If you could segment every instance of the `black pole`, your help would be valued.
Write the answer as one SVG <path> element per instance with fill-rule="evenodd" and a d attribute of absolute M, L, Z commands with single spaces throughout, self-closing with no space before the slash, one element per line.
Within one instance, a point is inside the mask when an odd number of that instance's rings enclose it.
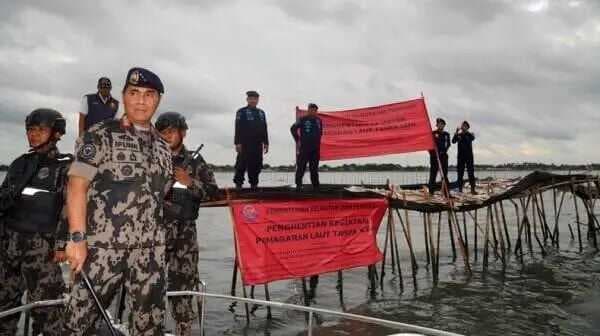
<path fill-rule="evenodd" d="M 103 305 L 100 301 L 89 279 L 83 270 L 80 273 L 80 274 L 94 301 L 96 305 L 112 336 L 117 336 L 119 335 L 112 324 L 105 310 Z"/>

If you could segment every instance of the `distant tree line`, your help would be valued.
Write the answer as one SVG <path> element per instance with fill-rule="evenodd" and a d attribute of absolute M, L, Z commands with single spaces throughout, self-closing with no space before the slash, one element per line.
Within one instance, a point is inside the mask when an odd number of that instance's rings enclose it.
<path fill-rule="evenodd" d="M 563 171 L 600 170 L 600 164 L 575 165 L 569 164 L 549 164 L 524 162 L 522 163 L 508 163 L 495 165 L 489 164 L 480 164 L 475 166 L 477 170 L 523 170 L 527 171 L 536 170 Z M 319 170 L 323 172 L 358 172 L 381 171 L 405 171 L 409 172 L 422 171 L 429 171 L 429 166 L 417 165 L 419 166 L 406 166 L 398 164 L 385 163 L 381 164 L 371 163 L 365 164 L 345 164 L 338 166 L 331 166 L 326 164 L 320 165 Z M 266 170 L 281 172 L 295 172 L 295 165 L 284 165 L 272 166 L 266 163 L 263 168 Z M 223 172 L 230 172 L 234 171 L 233 165 L 210 165 L 214 171 Z M 449 170 L 456 170 L 456 165 L 451 165 Z"/>
<path fill-rule="evenodd" d="M 539 170 L 562 171 L 600 170 L 600 164 L 597 163 L 585 165 L 559 164 L 548 164 L 540 163 L 525 162 L 521 163 L 508 163 L 495 165 L 487 164 L 482 164 L 476 165 L 476 170 L 526 170 L 524 171 Z M 422 171 L 428 171 L 430 167 L 421 165 L 415 166 L 406 166 L 398 164 L 385 163 L 381 164 L 371 163 L 365 164 L 345 164 L 338 166 L 332 166 L 325 164 L 321 165 L 319 170 L 325 172 L 358 172 L 381 171 L 405 171 L 409 172 Z M 295 172 L 295 165 L 284 165 L 272 166 L 266 163 L 263 169 L 278 172 Z M 231 165 L 209 165 L 214 171 L 221 172 L 233 172 L 235 168 Z M 6 171 L 8 166 L 0 163 L 0 171 Z M 449 170 L 455 170 L 457 166 L 451 165 Z"/>

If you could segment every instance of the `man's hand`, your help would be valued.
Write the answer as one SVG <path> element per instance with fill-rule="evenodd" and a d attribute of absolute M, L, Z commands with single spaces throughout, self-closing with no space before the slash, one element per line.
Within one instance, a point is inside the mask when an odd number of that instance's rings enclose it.
<path fill-rule="evenodd" d="M 174 173 L 176 181 L 188 187 L 192 185 L 193 181 L 186 170 L 180 167 L 175 167 Z"/>
<path fill-rule="evenodd" d="M 242 145 L 240 144 L 236 144 L 235 147 L 235 149 L 237 153 L 241 153 L 242 151 Z"/>
<path fill-rule="evenodd" d="M 66 246 L 65 252 L 67 261 L 69 262 L 72 275 L 80 272 L 81 271 L 87 257 L 87 242 L 85 241 L 77 242 L 69 241 Z"/>
<path fill-rule="evenodd" d="M 66 254 L 64 250 L 55 250 L 53 254 L 52 260 L 56 263 L 61 263 L 66 261 Z"/>
<path fill-rule="evenodd" d="M 263 148 L 264 154 L 267 154 L 269 149 L 269 145 L 267 144 L 263 144 Z"/>

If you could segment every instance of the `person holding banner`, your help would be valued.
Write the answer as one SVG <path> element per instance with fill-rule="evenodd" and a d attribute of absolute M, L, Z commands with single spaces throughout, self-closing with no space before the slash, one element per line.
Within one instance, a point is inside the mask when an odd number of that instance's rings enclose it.
<path fill-rule="evenodd" d="M 469 131 L 470 127 L 469 123 L 467 121 L 463 121 L 461 127 L 457 128 L 455 133 L 452 139 L 452 143 L 458 143 L 457 168 L 457 179 L 459 191 L 462 192 L 463 188 L 463 179 L 465 167 L 466 167 L 472 194 L 476 194 L 475 188 L 476 186 L 474 170 L 474 161 L 472 143 L 475 139 L 474 134 Z"/>
<path fill-rule="evenodd" d="M 320 157 L 320 145 L 323 129 L 321 120 L 317 115 L 318 107 L 315 103 L 310 103 L 307 110 L 307 114 L 296 121 L 290 128 L 291 133 L 296 143 L 297 149 L 297 158 L 296 173 L 295 177 L 296 187 L 298 191 L 302 190 L 303 184 L 302 180 L 308 163 L 310 172 L 310 177 L 313 189 L 319 189 L 319 180 L 318 169 Z"/>
<path fill-rule="evenodd" d="M 200 280 L 198 267 L 199 253 L 196 226 L 200 202 L 213 198 L 217 195 L 218 189 L 213 173 L 199 153 L 201 146 L 194 152 L 187 150 L 183 143 L 188 127 L 184 116 L 176 112 L 165 112 L 158 117 L 155 123 L 155 127 L 171 148 L 174 173 L 176 182 L 165 200 L 165 215 L 167 251 L 167 291 L 199 290 L 198 285 Z M 176 335 L 181 336 L 191 335 L 192 322 L 197 316 L 194 312 L 194 298 L 189 296 L 169 297 L 171 314 L 176 322 Z"/>
<path fill-rule="evenodd" d="M 437 154 L 435 150 L 429 150 L 430 158 L 429 192 L 433 195 L 437 175 L 440 168 L 438 162 L 441 164 L 441 169 L 443 177 L 442 184 L 446 183 L 448 187 L 448 156 L 447 152 L 451 145 L 450 136 L 448 132 L 444 131 L 446 124 L 445 120 L 441 118 L 436 118 L 436 129 L 433 133 L 433 136 L 437 150 Z M 439 156 L 439 162 L 438 159 L 438 154 Z"/>
<path fill-rule="evenodd" d="M 244 177 L 246 170 L 252 191 L 258 190 L 259 176 L 263 163 L 263 154 L 267 154 L 269 146 L 266 117 L 265 112 L 257 107 L 259 100 L 259 94 L 255 91 L 247 91 L 247 106 L 239 109 L 236 113 L 234 141 L 237 156 L 235 166 L 235 174 L 233 180 L 237 189 L 241 189 L 244 182 Z"/>

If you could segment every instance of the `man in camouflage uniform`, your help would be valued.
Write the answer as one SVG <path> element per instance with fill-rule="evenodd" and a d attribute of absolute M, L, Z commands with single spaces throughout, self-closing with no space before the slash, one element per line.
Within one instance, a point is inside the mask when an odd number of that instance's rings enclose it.
<path fill-rule="evenodd" d="M 165 234 L 163 218 L 163 205 L 166 192 L 171 188 L 172 170 L 170 149 L 150 123 L 164 91 L 161 80 L 151 71 L 141 68 L 132 68 L 128 73 L 123 91 L 123 101 L 126 115 L 132 126 L 125 129 L 117 120 L 107 120 L 92 127 L 77 142 L 76 159 L 69 172 L 68 212 L 70 237 L 66 247 L 67 258 L 74 273 L 84 271 L 92 282 L 101 302 L 106 305 L 111 302 L 115 294 L 124 285 L 128 293 L 129 321 L 129 335 L 163 335 L 165 283 Z M 67 304 L 65 325 L 69 335 L 85 335 L 99 315 L 89 292 L 81 281 L 76 281 Z"/>
<path fill-rule="evenodd" d="M 3 214 L 2 219 L 6 226 L 4 230 L 0 227 L 0 312 L 18 306 L 26 288 L 28 292 L 27 302 L 61 298 L 65 288 L 60 267 L 56 262 L 64 260 L 65 225 L 62 214 L 67 172 L 73 156 L 60 154 L 56 146 L 57 142 L 65 132 L 65 120 L 59 112 L 49 109 L 37 109 L 30 113 L 26 119 L 27 136 L 31 150 L 14 161 L 10 166 L 0 190 L 0 210 Z M 32 310 L 34 335 L 60 335 L 60 309 L 56 307 L 49 307 Z M 18 314 L 0 320 L 0 335 L 16 335 L 19 318 Z"/>
<path fill-rule="evenodd" d="M 177 112 L 167 112 L 160 115 L 155 124 L 155 128 L 160 132 L 163 139 L 169 143 L 172 153 L 172 160 L 176 182 L 167 196 L 167 201 L 165 205 L 165 218 L 167 226 L 167 259 L 168 269 L 167 290 L 172 291 L 198 290 L 199 278 L 198 265 L 199 253 L 195 220 L 198 216 L 199 202 L 215 197 L 218 191 L 214 175 L 200 154 L 196 152 L 189 152 L 183 144 L 188 127 L 185 118 Z M 198 315 L 194 313 L 194 298 L 190 296 L 169 297 L 172 315 L 176 322 L 176 335 L 181 336 L 191 335 L 192 322 Z"/>

